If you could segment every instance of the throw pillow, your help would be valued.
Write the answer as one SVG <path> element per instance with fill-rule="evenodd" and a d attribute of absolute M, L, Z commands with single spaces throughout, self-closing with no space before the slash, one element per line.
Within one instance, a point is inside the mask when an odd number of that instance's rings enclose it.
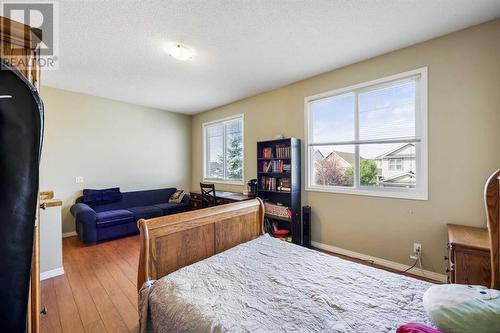
<path fill-rule="evenodd" d="M 114 202 L 118 201 L 122 199 L 122 194 L 119 188 L 110 188 L 106 189 L 83 189 L 83 202 L 87 204 L 100 204 L 110 202 Z"/>
<path fill-rule="evenodd" d="M 440 330 L 444 332 L 463 333 L 496 333 L 500 332 L 500 291 L 480 286 L 451 284 L 447 285 L 436 285 L 429 288 L 425 293 L 423 297 L 423 302 L 425 310 Z"/>
<path fill-rule="evenodd" d="M 186 193 L 182 190 L 178 190 L 170 197 L 168 202 L 171 203 L 181 203 Z"/>

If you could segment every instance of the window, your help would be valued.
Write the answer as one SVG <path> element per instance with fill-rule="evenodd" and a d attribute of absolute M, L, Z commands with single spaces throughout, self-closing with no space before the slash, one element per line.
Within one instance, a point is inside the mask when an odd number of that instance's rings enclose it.
<path fill-rule="evenodd" d="M 402 170 L 402 159 L 389 159 L 389 170 Z"/>
<path fill-rule="evenodd" d="M 307 152 L 306 189 L 312 191 L 322 191 L 427 200 L 427 68 L 416 70 L 305 98 Z"/>
<path fill-rule="evenodd" d="M 204 179 L 208 181 L 223 182 L 243 184 L 243 116 L 238 116 L 217 121 L 203 124 L 204 146 Z"/>

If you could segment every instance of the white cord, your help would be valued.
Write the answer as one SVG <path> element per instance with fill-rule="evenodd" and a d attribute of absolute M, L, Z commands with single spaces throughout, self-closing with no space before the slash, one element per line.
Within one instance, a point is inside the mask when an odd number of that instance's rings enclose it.
<path fill-rule="evenodd" d="M 420 250 L 418 253 L 417 251 L 417 255 L 419 267 L 421 271 L 422 275 L 425 275 L 425 273 L 423 269 L 421 259 L 421 255 Z"/>

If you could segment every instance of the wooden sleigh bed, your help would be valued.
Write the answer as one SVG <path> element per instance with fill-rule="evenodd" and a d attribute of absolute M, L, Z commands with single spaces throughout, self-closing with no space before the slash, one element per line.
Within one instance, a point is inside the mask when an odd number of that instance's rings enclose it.
<path fill-rule="evenodd" d="M 264 208 L 260 199 L 246 201 L 147 220 L 140 220 L 141 248 L 137 287 L 140 294 L 141 332 L 202 331 L 326 331 L 344 332 L 365 331 L 390 332 L 400 325 L 411 321 L 432 325 L 422 306 L 422 293 L 432 284 L 337 258 L 262 235 Z M 500 169 L 490 177 L 485 187 L 485 200 L 492 247 L 493 288 L 499 288 L 499 186 Z M 291 256 L 282 262 L 272 256 L 275 250 L 282 257 Z M 153 288 L 143 282 L 155 280 Z"/>
<path fill-rule="evenodd" d="M 262 234 L 264 211 L 263 202 L 259 199 L 254 199 L 237 203 L 229 204 L 146 220 L 141 219 L 138 223 L 141 236 L 141 247 L 137 286 L 139 290 L 146 280 L 156 280 L 183 267 L 202 260 L 235 246 L 253 239 Z"/>

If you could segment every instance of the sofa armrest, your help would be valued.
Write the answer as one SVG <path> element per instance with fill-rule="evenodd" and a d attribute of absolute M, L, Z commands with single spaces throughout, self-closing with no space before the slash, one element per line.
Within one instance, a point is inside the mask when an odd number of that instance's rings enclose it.
<path fill-rule="evenodd" d="M 97 237 L 96 222 L 97 214 L 92 208 L 87 205 L 83 203 L 77 203 L 72 205 L 70 209 L 71 214 L 75 217 L 75 223 L 76 231 L 80 239 L 84 243 L 93 243 L 97 241 Z"/>
<path fill-rule="evenodd" d="M 78 222 L 82 223 L 87 224 L 95 223 L 96 219 L 96 212 L 89 206 L 83 203 L 78 203 L 71 206 L 70 211 L 77 221 Z"/>

